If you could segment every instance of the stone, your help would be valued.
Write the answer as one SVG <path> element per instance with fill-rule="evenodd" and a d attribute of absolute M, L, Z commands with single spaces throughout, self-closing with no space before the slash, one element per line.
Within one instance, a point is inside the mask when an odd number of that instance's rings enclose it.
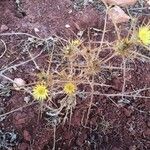
<path fill-rule="evenodd" d="M 119 6 L 114 6 L 116 7 L 111 8 L 108 13 L 109 16 L 114 23 L 118 24 L 119 23 L 128 22 L 130 18 Z"/>
<path fill-rule="evenodd" d="M 38 28 L 34 28 L 34 31 L 35 33 L 40 31 L 39 30 Z"/>
<path fill-rule="evenodd" d="M 66 23 L 65 28 L 70 28 L 70 26 L 71 25 L 67 24 Z"/>
<path fill-rule="evenodd" d="M 31 141 L 31 137 L 30 133 L 26 130 L 23 131 L 23 136 L 26 141 Z"/>
<path fill-rule="evenodd" d="M 4 24 L 2 25 L 1 26 L 0 31 L 3 32 L 7 31 L 9 28 Z"/>
<path fill-rule="evenodd" d="M 19 90 L 23 88 L 21 87 L 24 87 L 26 83 L 25 82 L 23 79 L 19 78 L 15 78 L 14 80 L 13 87 L 16 89 L 14 90 Z"/>
<path fill-rule="evenodd" d="M 126 6 L 133 5 L 138 1 L 136 0 L 104 0 L 105 2 L 111 5 L 115 5 L 124 6 L 125 7 Z"/>

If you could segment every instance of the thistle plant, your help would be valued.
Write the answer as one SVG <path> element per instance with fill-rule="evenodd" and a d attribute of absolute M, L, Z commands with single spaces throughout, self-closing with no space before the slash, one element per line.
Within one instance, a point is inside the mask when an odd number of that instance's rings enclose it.
<path fill-rule="evenodd" d="M 81 39 L 65 40 L 66 44 L 59 45 L 55 48 L 49 51 L 47 60 L 42 62 L 44 63 L 44 67 L 48 66 L 47 71 L 41 71 L 35 75 L 36 79 L 30 86 L 34 84 L 31 93 L 34 99 L 44 107 L 50 110 L 52 115 L 57 115 L 61 114 L 64 118 L 64 123 L 70 113 L 70 121 L 74 109 L 76 108 L 78 94 L 84 94 L 87 99 L 86 106 L 88 107 L 86 125 L 90 115 L 91 108 L 94 102 L 94 95 L 101 95 L 105 96 L 113 101 L 111 98 L 117 96 L 123 99 L 127 96 L 134 97 L 126 92 L 127 78 L 127 73 L 129 69 L 127 66 L 128 60 L 136 60 L 133 58 L 138 58 L 139 60 L 142 58 L 150 60 L 148 56 L 141 54 L 137 47 L 138 46 L 148 47 L 150 44 L 150 26 L 148 25 L 139 27 L 138 30 L 136 27 L 132 26 L 127 36 L 121 37 L 121 32 L 118 28 L 117 33 L 119 38 L 111 42 L 105 39 L 106 29 L 106 24 L 105 28 L 102 32 L 102 37 L 100 41 L 94 41 L 89 38 L 87 42 L 85 39 L 84 43 Z M 106 85 L 111 83 L 107 82 L 108 78 L 103 76 L 106 75 L 104 71 L 109 71 L 110 74 L 113 73 L 113 69 L 118 70 L 122 77 L 121 88 L 121 92 L 116 94 L 112 93 L 106 93 L 104 86 L 111 87 L 114 85 Z M 4 77 L 10 81 L 12 81 L 11 79 L 4 75 L 5 71 L 25 65 L 29 62 L 34 62 L 32 63 L 37 64 L 36 59 L 40 59 L 42 52 L 39 55 L 28 60 L 7 68 L 2 69 L 1 77 Z M 115 62 L 115 58 L 119 58 L 120 62 L 118 63 L 119 67 L 113 66 Z M 85 89 L 82 91 L 79 89 L 81 84 Z M 86 92 L 86 87 L 89 89 Z M 50 99 L 50 102 L 45 100 Z M 60 41 L 63 39 L 61 37 Z M 49 63 L 47 66 L 47 61 Z M 133 94 L 137 96 L 137 94 Z M 107 16 L 106 19 L 107 22 Z"/>

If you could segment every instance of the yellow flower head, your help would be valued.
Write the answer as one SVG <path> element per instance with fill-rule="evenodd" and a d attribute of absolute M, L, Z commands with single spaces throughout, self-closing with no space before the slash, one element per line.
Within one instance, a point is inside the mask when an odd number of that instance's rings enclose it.
<path fill-rule="evenodd" d="M 81 41 L 77 39 L 75 40 L 69 41 L 68 45 L 66 45 L 63 49 L 64 53 L 64 57 L 67 58 L 71 59 L 75 59 L 75 57 L 79 54 L 78 50 L 79 52 L 79 48 L 77 48 L 81 45 Z"/>
<path fill-rule="evenodd" d="M 64 47 L 65 53 L 68 54 L 73 53 L 74 52 L 76 48 L 79 48 L 77 47 L 81 45 L 81 41 L 77 39 L 75 40 L 70 41 L 68 45 Z"/>
<path fill-rule="evenodd" d="M 41 101 L 46 99 L 48 96 L 48 91 L 47 87 L 43 84 L 37 84 L 33 89 L 33 93 L 32 93 L 34 98 L 37 100 L 41 100 Z"/>
<path fill-rule="evenodd" d="M 76 85 L 70 82 L 69 82 L 65 84 L 64 87 L 64 92 L 69 95 L 73 95 L 76 91 Z"/>
<path fill-rule="evenodd" d="M 76 40 L 72 40 L 70 44 L 73 46 L 78 47 L 81 43 L 81 41 L 77 39 Z"/>
<path fill-rule="evenodd" d="M 141 42 L 145 45 L 150 45 L 150 26 L 142 26 L 144 27 L 140 27 L 138 32 L 138 36 Z"/>

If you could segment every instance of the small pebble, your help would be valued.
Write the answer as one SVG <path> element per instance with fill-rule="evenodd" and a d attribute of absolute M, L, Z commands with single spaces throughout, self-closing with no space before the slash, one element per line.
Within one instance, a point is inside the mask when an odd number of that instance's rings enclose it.
<path fill-rule="evenodd" d="M 1 25 L 0 31 L 3 32 L 7 31 L 9 29 L 6 25 L 2 24 L 4 25 Z"/>
<path fill-rule="evenodd" d="M 13 87 L 16 89 L 14 90 L 19 90 L 23 88 L 21 87 L 24 87 L 26 83 L 25 82 L 23 79 L 19 78 L 15 78 L 14 80 Z"/>
<path fill-rule="evenodd" d="M 31 141 L 31 137 L 30 133 L 26 130 L 23 131 L 23 136 L 26 141 Z"/>
<path fill-rule="evenodd" d="M 70 28 L 70 25 L 68 24 L 65 25 L 66 28 Z"/>
<path fill-rule="evenodd" d="M 29 95 L 28 97 L 27 95 L 25 98 L 24 96 L 24 101 L 27 103 L 29 103 L 30 99 Z"/>
<path fill-rule="evenodd" d="M 35 33 L 36 32 L 39 32 L 39 29 L 38 28 L 34 28 Z"/>
<path fill-rule="evenodd" d="M 76 34 L 80 37 L 82 37 L 82 36 L 84 32 L 85 31 L 80 31 Z"/>

